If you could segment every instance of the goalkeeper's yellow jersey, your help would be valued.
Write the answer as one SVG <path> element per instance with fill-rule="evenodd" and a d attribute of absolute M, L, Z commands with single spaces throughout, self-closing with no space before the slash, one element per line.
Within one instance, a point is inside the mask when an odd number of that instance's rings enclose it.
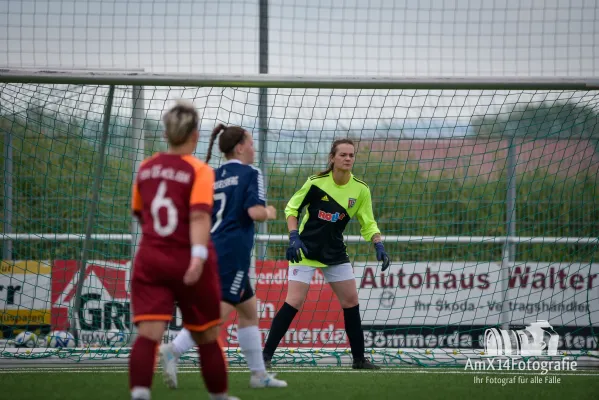
<path fill-rule="evenodd" d="M 299 227 L 300 237 L 309 252 L 301 255 L 303 259 L 299 264 L 316 267 L 322 267 L 341 264 L 349 262 L 349 258 L 343 238 L 345 228 L 352 218 L 356 217 L 361 225 L 361 235 L 365 240 L 370 241 L 373 235 L 380 232 L 373 214 L 370 189 L 366 183 L 356 178 L 352 174 L 348 183 L 344 185 L 337 185 L 332 176 L 332 172 L 321 176 L 317 175 L 309 177 L 300 190 L 295 193 L 289 201 L 285 209 L 286 219 L 290 216 L 298 217 L 306 206 L 306 212 L 302 219 Z"/>

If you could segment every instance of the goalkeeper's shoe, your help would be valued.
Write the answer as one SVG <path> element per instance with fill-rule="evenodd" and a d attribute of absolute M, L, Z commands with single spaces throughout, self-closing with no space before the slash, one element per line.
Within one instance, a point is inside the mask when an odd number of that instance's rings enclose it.
<path fill-rule="evenodd" d="M 286 381 L 280 380 L 275 378 L 275 374 L 270 374 L 266 373 L 261 376 L 252 374 L 250 381 L 250 388 L 283 388 L 288 386 Z"/>
<path fill-rule="evenodd" d="M 171 389 L 176 389 L 178 385 L 177 376 L 177 366 L 179 358 L 175 353 L 172 343 L 161 345 L 159 350 L 160 356 L 160 361 L 162 369 L 162 374 L 164 382 L 167 387 Z"/>
<path fill-rule="evenodd" d="M 354 360 L 352 367 L 353 369 L 370 370 L 377 370 L 381 369 L 380 367 L 373 364 L 372 364 L 370 360 L 366 359 L 361 359 L 363 360 Z"/>

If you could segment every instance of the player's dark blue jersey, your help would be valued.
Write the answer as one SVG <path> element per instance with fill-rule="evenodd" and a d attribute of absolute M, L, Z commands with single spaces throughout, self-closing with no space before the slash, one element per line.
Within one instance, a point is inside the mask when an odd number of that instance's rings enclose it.
<path fill-rule="evenodd" d="M 265 206 L 265 194 L 262 175 L 260 170 L 250 165 L 246 165 L 234 159 L 225 163 L 215 170 L 214 197 L 214 203 L 212 217 L 212 238 L 219 256 L 219 264 L 236 264 L 242 262 L 249 264 L 251 256 L 251 252 L 254 242 L 254 222 L 248 214 L 248 209 L 257 205 Z"/>

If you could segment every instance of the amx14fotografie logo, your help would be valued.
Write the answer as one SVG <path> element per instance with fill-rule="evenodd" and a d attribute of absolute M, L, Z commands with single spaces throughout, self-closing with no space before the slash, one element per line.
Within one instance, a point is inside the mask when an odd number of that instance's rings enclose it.
<path fill-rule="evenodd" d="M 577 362 L 568 357 L 558 354 L 558 348 L 560 337 L 546 320 L 539 320 L 522 329 L 507 330 L 495 328 L 487 329 L 484 336 L 485 352 L 480 358 L 473 360 L 469 357 L 464 370 L 491 372 L 496 371 L 508 371 L 537 372 L 545 376 L 549 371 L 576 371 Z"/>

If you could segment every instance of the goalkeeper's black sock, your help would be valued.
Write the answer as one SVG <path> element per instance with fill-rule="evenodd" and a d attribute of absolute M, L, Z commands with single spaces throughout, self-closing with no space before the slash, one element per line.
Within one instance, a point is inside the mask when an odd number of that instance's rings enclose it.
<path fill-rule="evenodd" d="M 285 302 L 274 318 L 271 327 L 264 349 L 263 353 L 265 360 L 270 360 L 284 335 L 285 335 L 298 311 L 298 310 Z"/>
<path fill-rule="evenodd" d="M 350 345 L 352 354 L 354 361 L 364 360 L 365 345 L 364 347 L 364 335 L 361 324 L 361 320 L 359 310 L 359 305 L 349 308 L 344 308 L 345 329 Z"/>

